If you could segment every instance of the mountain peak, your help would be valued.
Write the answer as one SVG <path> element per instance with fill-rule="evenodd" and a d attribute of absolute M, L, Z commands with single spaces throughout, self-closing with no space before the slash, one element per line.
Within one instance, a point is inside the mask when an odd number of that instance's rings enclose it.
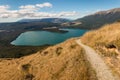
<path fill-rule="evenodd" d="M 90 15 L 88 15 L 82 18 L 76 20 L 78 23 L 78 21 L 82 23 L 80 26 L 82 28 L 83 28 L 87 29 L 85 28 L 90 29 L 95 29 L 100 27 L 106 24 L 113 23 L 119 20 L 120 20 L 120 8 L 116 8 L 112 9 L 104 11 L 100 11 Z"/>
<path fill-rule="evenodd" d="M 102 11 L 97 12 L 91 15 L 99 15 L 112 13 L 120 12 L 120 8 L 115 8 L 113 9 Z"/>

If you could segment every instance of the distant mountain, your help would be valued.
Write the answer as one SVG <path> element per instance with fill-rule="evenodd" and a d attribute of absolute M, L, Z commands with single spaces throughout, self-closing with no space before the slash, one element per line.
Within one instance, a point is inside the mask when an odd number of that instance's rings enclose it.
<path fill-rule="evenodd" d="M 74 21 L 76 22 L 80 22 L 83 23 L 78 26 L 82 28 L 93 29 L 98 28 L 102 26 L 103 25 L 115 22 L 116 21 L 120 20 L 120 8 L 117 8 L 109 10 L 105 11 L 102 11 L 95 13 L 91 15 L 86 16 L 82 18 L 80 18 Z"/>
<path fill-rule="evenodd" d="M 63 18 L 45 18 L 41 19 L 23 19 L 17 22 L 49 22 L 52 23 L 50 22 L 54 23 L 58 23 L 69 22 L 70 20 Z"/>
<path fill-rule="evenodd" d="M 24 30 L 26 31 L 27 29 L 27 31 L 32 30 L 40 30 L 46 27 L 60 27 L 59 23 L 55 23 L 43 22 L 17 22 L 13 23 L 1 23 L 0 26 L 0 30 L 5 30 L 9 31 L 14 30 L 14 31 L 19 30 L 25 31 Z"/>

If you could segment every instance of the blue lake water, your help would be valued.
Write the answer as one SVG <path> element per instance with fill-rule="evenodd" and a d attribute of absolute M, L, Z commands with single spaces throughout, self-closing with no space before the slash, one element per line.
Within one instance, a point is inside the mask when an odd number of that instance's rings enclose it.
<path fill-rule="evenodd" d="M 10 43 L 13 45 L 16 45 L 19 46 L 17 45 L 22 46 L 20 45 L 29 46 L 33 46 L 46 45 L 47 44 L 52 45 L 65 41 L 67 39 L 74 37 L 78 37 L 83 35 L 87 30 L 75 29 L 62 29 L 65 30 L 69 31 L 66 33 L 59 33 L 44 31 L 30 31 L 23 33 L 19 36 L 18 37 L 17 39 Z"/>

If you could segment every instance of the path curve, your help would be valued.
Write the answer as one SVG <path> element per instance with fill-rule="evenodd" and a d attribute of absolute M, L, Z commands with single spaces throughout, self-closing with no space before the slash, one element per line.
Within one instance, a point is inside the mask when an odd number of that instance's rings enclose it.
<path fill-rule="evenodd" d="M 101 56 L 98 55 L 95 51 L 96 50 L 94 50 L 88 46 L 87 46 L 83 44 L 82 44 L 80 40 L 76 40 L 77 44 L 78 44 L 82 47 L 83 47 L 86 53 L 87 58 L 91 64 L 94 69 L 95 69 L 98 79 L 99 80 L 120 80 L 120 79 L 116 78 L 118 77 L 113 76 L 113 75 L 109 67 L 106 65 L 101 57 Z"/>

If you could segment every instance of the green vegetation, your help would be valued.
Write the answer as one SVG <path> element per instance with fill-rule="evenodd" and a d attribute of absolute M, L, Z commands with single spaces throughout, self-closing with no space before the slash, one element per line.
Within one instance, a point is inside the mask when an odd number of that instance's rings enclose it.
<path fill-rule="evenodd" d="M 119 22 L 120 22 L 120 18 L 119 20 L 116 21 Z"/>
<path fill-rule="evenodd" d="M 18 36 L 19 35 L 23 32 L 21 31 L 14 31 L 10 32 L 1 32 L 0 35 L 0 58 L 17 58 L 28 55 L 35 53 L 40 50 L 40 51 L 48 47 L 48 45 L 44 46 L 16 46 L 10 45 L 10 42 L 17 38 Z"/>
<path fill-rule="evenodd" d="M 49 46 L 40 46 L 42 47 L 36 46 L 30 46 L 32 47 L 28 46 L 3 46 L 5 47 L 1 47 L 0 50 L 0 58 L 17 58 L 21 57 L 32 54 L 37 53 L 35 52 L 41 51 L 47 48 Z"/>
<path fill-rule="evenodd" d="M 14 40 L 22 33 L 26 31 L 35 30 L 42 30 L 43 26 L 44 28 L 47 27 L 60 26 L 56 23 L 52 23 L 40 22 L 35 22 L 25 23 L 17 22 L 15 23 L 1 23 L 0 28 L 0 30 L 5 30 L 2 32 L 0 32 L 0 58 L 17 58 L 32 54 L 38 52 L 36 51 L 40 51 L 48 47 L 48 45 L 42 46 L 14 46 L 10 44 L 13 40 Z M 62 31 L 56 30 L 52 30 L 52 31 L 57 32 L 64 32 Z"/>

